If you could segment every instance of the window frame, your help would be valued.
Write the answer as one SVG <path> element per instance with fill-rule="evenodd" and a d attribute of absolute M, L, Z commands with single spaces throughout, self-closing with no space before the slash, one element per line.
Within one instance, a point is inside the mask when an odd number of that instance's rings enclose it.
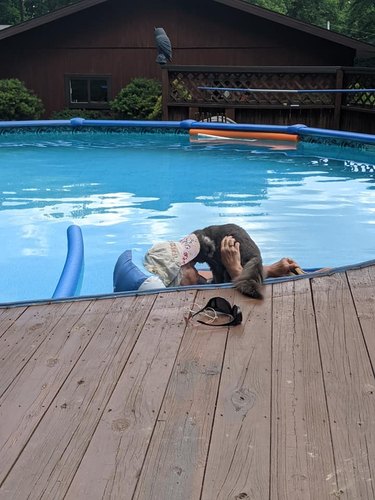
<path fill-rule="evenodd" d="M 112 76 L 107 74 L 106 75 L 98 74 L 67 74 L 64 76 L 65 100 L 68 108 L 73 109 L 110 109 L 109 102 L 112 98 L 111 94 L 112 86 Z M 107 102 L 94 102 L 90 100 L 90 82 L 94 80 L 106 80 L 107 84 Z M 70 91 L 71 87 L 71 80 L 86 80 L 87 86 L 88 102 L 71 102 L 71 95 Z"/>

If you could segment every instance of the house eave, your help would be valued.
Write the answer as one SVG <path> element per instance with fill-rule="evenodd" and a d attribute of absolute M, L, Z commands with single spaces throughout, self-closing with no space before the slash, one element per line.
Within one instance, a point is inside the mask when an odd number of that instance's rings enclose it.
<path fill-rule="evenodd" d="M 359 51 L 367 51 L 375 53 L 375 45 L 367 44 L 369 43 L 359 41 L 333 31 L 329 30 L 297 20 L 285 15 L 245 2 L 242 0 L 213 0 L 214 2 L 229 6 L 234 8 L 279 24 L 283 24 L 287 27 L 308 33 L 312 35 L 344 46 Z"/>
<path fill-rule="evenodd" d="M 318 27 L 249 3 L 243 0 L 213 0 L 213 1 L 235 9 L 285 26 L 311 35 L 352 49 L 360 53 L 364 53 L 370 56 L 375 54 L 375 46 L 364 42 L 359 41 L 333 31 Z M 49 23 L 79 12 L 97 5 L 108 2 L 110 0 L 84 0 L 62 8 L 47 14 L 20 24 L 6 28 L 0 31 L 0 40 L 8 38 Z"/>
<path fill-rule="evenodd" d="M 14 36 L 38 27 L 68 16 L 76 13 L 99 4 L 107 2 L 109 0 L 84 0 L 68 6 L 67 6 L 44 15 L 24 22 L 17 25 L 6 28 L 0 32 L 0 40 Z"/>

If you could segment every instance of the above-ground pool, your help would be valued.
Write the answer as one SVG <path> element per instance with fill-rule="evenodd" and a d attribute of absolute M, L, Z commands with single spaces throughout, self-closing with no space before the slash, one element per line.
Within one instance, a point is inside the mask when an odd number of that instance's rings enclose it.
<path fill-rule="evenodd" d="M 81 296 L 112 293 L 112 272 L 118 256 L 126 249 L 132 249 L 135 263 L 141 266 L 144 253 L 155 242 L 168 239 L 178 239 L 193 230 L 207 225 L 233 222 L 242 226 L 248 231 L 261 249 L 264 262 L 269 263 L 283 256 L 292 256 L 305 268 L 347 265 L 375 258 L 375 145 L 367 144 L 323 140 L 317 141 L 305 137 L 298 142 L 253 140 L 248 141 L 202 138 L 191 142 L 188 133 L 180 129 L 155 129 L 87 128 L 0 129 L 1 204 L 0 209 L 0 235 L 2 243 L 0 262 L 0 303 L 50 298 L 59 279 L 66 255 L 66 230 L 72 223 L 81 227 L 84 243 L 85 262 Z"/>

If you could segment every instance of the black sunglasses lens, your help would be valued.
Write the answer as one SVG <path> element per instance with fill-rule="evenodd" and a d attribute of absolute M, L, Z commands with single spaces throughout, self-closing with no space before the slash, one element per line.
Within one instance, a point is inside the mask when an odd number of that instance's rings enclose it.
<path fill-rule="evenodd" d="M 197 321 L 203 324 L 213 326 L 224 326 L 237 325 L 241 324 L 242 320 L 242 313 L 239 307 L 235 305 L 232 307 L 229 302 L 225 299 L 221 297 L 213 297 L 207 302 L 206 306 L 192 315 L 194 317 L 209 309 L 216 311 L 216 312 L 230 317 L 230 322 L 219 323 L 203 321 L 199 319 Z"/>
<path fill-rule="evenodd" d="M 225 299 L 221 297 L 212 297 L 214 298 L 210 299 L 206 306 L 206 309 L 210 307 L 216 311 L 225 314 L 232 315 L 232 308 L 229 302 Z"/>

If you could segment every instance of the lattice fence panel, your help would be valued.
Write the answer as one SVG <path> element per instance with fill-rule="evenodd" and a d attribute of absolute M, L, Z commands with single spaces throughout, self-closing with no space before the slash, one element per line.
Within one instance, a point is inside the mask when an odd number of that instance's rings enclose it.
<path fill-rule="evenodd" d="M 272 90 L 318 90 L 335 88 L 337 76 L 333 73 L 322 74 L 316 73 L 279 73 L 241 72 L 169 71 L 169 103 L 179 103 L 214 104 L 220 106 L 242 105 L 259 106 L 311 106 L 334 105 L 335 96 L 331 93 L 306 93 L 300 94 L 294 93 L 272 92 Z M 200 87 L 217 87 L 217 90 L 207 90 Z M 243 91 L 245 89 L 257 89 L 257 92 Z M 237 89 L 228 91 L 224 88 Z"/>
<path fill-rule="evenodd" d="M 345 75 L 345 88 L 356 89 L 356 88 L 367 89 L 375 89 L 375 72 L 373 73 L 350 73 Z M 343 101 L 343 105 L 358 107 L 368 109 L 375 109 L 375 92 L 362 92 L 360 93 L 351 93 L 345 94 Z"/>

